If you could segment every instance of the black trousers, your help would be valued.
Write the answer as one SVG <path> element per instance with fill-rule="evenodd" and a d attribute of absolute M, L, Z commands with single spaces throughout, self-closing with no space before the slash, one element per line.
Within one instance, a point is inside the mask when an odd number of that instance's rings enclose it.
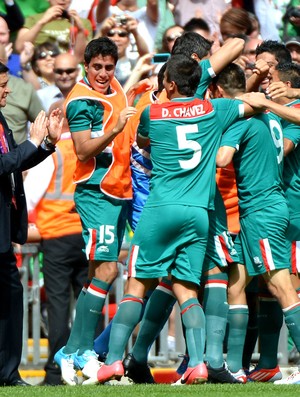
<path fill-rule="evenodd" d="M 23 314 L 23 288 L 20 279 L 20 275 L 16 263 L 16 259 L 12 249 L 5 253 L 0 253 L 0 385 L 14 380 L 20 378 L 18 368 L 21 360 L 22 348 Z"/>
<path fill-rule="evenodd" d="M 61 379 L 61 374 L 60 369 L 53 361 L 54 355 L 60 348 L 66 344 L 70 333 L 70 303 L 72 295 L 71 290 L 73 289 L 74 296 L 77 298 L 82 288 L 83 284 L 87 281 L 88 273 L 88 262 L 82 250 L 84 246 L 84 242 L 81 233 L 57 238 L 43 240 L 41 246 L 44 256 L 43 267 L 44 281 L 47 303 L 49 353 L 47 362 L 45 365 L 46 376 L 44 381 L 54 384 L 59 384 Z"/>

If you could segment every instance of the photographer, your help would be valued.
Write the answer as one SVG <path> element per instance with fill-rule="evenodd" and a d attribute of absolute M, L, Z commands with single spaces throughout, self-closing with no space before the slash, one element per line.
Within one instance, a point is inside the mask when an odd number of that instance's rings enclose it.
<path fill-rule="evenodd" d="M 69 10 L 71 0 L 65 0 L 63 5 L 61 5 L 62 2 L 58 0 L 49 0 L 50 8 L 43 13 L 33 15 L 27 18 L 26 18 L 24 26 L 19 30 L 15 45 L 18 52 L 21 52 L 26 41 L 31 42 L 36 45 L 47 41 L 55 43 L 59 46 L 61 52 L 72 52 L 76 57 L 80 63 L 83 59 L 84 50 L 88 42 L 92 37 L 92 28 L 89 20 L 80 18 L 78 14 L 75 10 Z"/>
<path fill-rule="evenodd" d="M 131 73 L 135 65 L 138 58 L 148 53 L 148 48 L 146 43 L 142 36 L 139 34 L 137 29 L 138 25 L 138 21 L 130 15 L 124 14 L 122 15 L 115 15 L 105 19 L 96 37 L 107 37 L 114 41 L 118 49 L 118 57 L 119 57 L 116 68 L 115 74 L 120 83 L 124 85 Z M 132 54 L 134 50 L 135 45 L 137 54 L 133 58 Z"/>

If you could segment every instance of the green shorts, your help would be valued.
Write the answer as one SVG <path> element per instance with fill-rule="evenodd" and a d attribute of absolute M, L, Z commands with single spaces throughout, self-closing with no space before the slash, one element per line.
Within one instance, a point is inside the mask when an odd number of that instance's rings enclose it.
<path fill-rule="evenodd" d="M 300 272 L 300 214 L 298 213 L 292 215 L 286 234 L 289 252 L 289 257 L 291 261 L 291 266 L 290 270 L 292 274 L 299 274 Z"/>
<path fill-rule="evenodd" d="M 127 214 L 127 201 L 114 199 L 107 196 L 100 191 L 99 186 L 93 185 L 86 185 L 78 184 L 75 191 L 74 198 L 76 209 L 80 217 L 83 229 L 83 236 L 85 244 L 85 252 L 88 260 L 111 261 L 117 261 L 123 239 L 126 224 Z"/>
<path fill-rule="evenodd" d="M 236 250 L 231 236 L 227 229 L 226 216 L 225 212 L 225 219 L 219 215 L 217 211 L 209 211 L 209 233 L 207 246 L 206 253 L 203 266 L 203 272 L 207 272 L 207 271 L 212 269 L 216 266 L 220 268 L 228 267 L 229 264 L 234 263 L 239 263 L 239 257 Z"/>
<path fill-rule="evenodd" d="M 200 207 L 187 206 L 183 205 L 170 205 L 158 207 L 144 207 L 140 220 L 135 231 L 129 253 L 128 270 L 129 277 L 152 279 L 167 276 L 169 273 L 177 279 L 190 282 L 199 285 L 202 271 L 202 267 L 206 248 L 208 232 L 208 217 L 207 210 Z"/>
<path fill-rule="evenodd" d="M 253 276 L 280 269 L 289 268 L 290 262 L 288 252 L 288 246 L 286 238 L 286 232 L 289 222 L 289 214 L 287 204 L 284 202 L 274 204 L 272 207 L 269 206 L 261 210 L 253 212 L 240 219 L 241 230 L 235 241 L 235 247 L 239 255 L 241 263 L 245 264 L 249 275 Z"/>

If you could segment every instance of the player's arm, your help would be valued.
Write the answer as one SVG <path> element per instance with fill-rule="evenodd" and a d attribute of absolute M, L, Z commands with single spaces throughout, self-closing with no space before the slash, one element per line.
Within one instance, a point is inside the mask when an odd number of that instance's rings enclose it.
<path fill-rule="evenodd" d="M 231 162 L 236 151 L 237 150 L 233 147 L 229 146 L 221 146 L 218 150 L 216 160 L 217 167 L 224 168 Z"/>
<path fill-rule="evenodd" d="M 244 39 L 238 38 L 230 38 L 225 41 L 222 47 L 215 52 L 210 56 L 209 60 L 211 64 L 212 68 L 216 74 L 220 73 L 224 68 L 238 57 L 242 53 L 245 43 Z"/>
<path fill-rule="evenodd" d="M 284 138 L 284 156 L 286 156 L 290 153 L 295 149 L 295 145 L 290 139 L 286 138 Z"/>
<path fill-rule="evenodd" d="M 295 124 L 300 125 L 300 108 L 290 107 L 284 106 L 267 99 L 263 93 L 249 93 L 239 96 L 238 98 L 249 104 L 253 108 L 261 111 L 267 109 L 271 111 L 286 120 L 290 122 Z"/>
<path fill-rule="evenodd" d="M 289 87 L 285 82 L 279 81 L 281 82 L 275 82 L 271 83 L 267 89 L 268 94 L 272 99 L 276 99 L 282 97 L 286 97 L 291 99 L 300 98 L 300 90 L 299 88 L 295 88 Z"/>
<path fill-rule="evenodd" d="M 148 146 L 149 146 L 150 142 L 149 139 L 139 134 L 138 134 L 136 138 L 137 145 L 142 149 Z"/>
<path fill-rule="evenodd" d="M 107 131 L 100 136 L 92 137 L 92 131 L 89 127 L 92 123 L 93 120 L 89 114 L 88 108 L 80 107 L 80 101 L 75 101 L 67 106 L 67 116 L 77 157 L 79 161 L 86 162 L 103 152 L 106 147 L 111 143 L 118 134 L 122 132 L 129 118 L 136 113 L 136 109 L 133 107 L 127 107 L 122 110 L 115 126 L 111 130 Z"/>
<path fill-rule="evenodd" d="M 136 140 L 137 144 L 140 148 L 144 148 L 150 144 L 150 141 L 148 135 L 150 127 L 150 106 L 149 106 L 144 109 L 142 113 L 141 112 L 140 122 L 138 126 Z"/>

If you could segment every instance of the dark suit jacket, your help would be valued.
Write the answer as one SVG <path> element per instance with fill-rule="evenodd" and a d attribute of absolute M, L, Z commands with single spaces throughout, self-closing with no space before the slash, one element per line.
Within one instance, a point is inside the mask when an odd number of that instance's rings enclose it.
<path fill-rule="evenodd" d="M 9 129 L 4 117 L 0 111 L 0 122 L 3 125 L 9 148 L 9 152 L 5 154 L 0 154 L 0 254 L 9 251 L 12 242 L 23 244 L 27 241 L 27 237 L 28 217 L 27 213 L 26 202 L 23 185 L 22 171 L 34 166 L 42 161 L 54 151 L 43 150 L 41 147 L 37 148 L 29 140 L 17 145 L 13 137 L 12 131 Z M 12 194 L 11 173 L 14 177 L 15 187 L 16 209 L 12 202 Z"/>

